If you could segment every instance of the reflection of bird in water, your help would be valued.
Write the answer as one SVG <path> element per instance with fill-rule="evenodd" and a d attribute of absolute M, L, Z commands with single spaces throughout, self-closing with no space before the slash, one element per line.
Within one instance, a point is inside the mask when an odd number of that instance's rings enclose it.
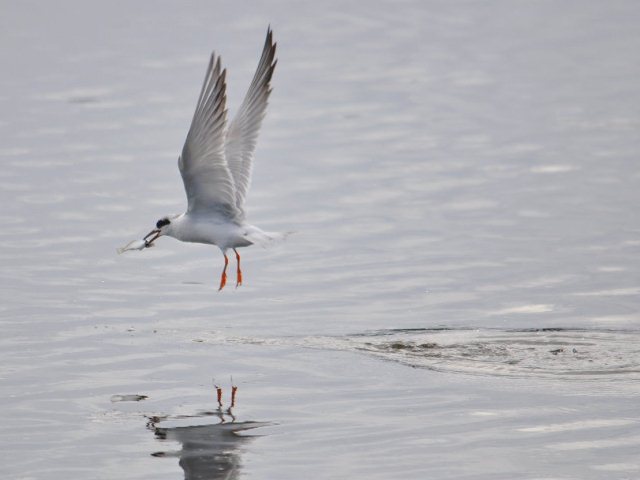
<path fill-rule="evenodd" d="M 182 450 L 175 452 L 157 452 L 152 455 L 162 457 L 169 456 L 176 456 L 180 458 L 179 463 L 185 474 L 185 480 L 211 480 L 222 479 L 229 480 L 238 478 L 241 469 L 240 452 L 240 447 L 254 437 L 240 434 L 240 432 L 270 424 L 263 422 L 256 422 L 250 421 L 237 423 L 231 408 L 235 406 L 237 388 L 232 382 L 231 406 L 224 411 L 222 407 L 222 390 L 219 386 L 215 385 L 217 396 L 218 408 L 214 411 L 203 412 L 197 415 L 189 416 L 165 417 L 149 417 L 148 427 L 154 431 L 157 439 L 175 441 L 182 444 Z M 214 424 L 161 427 L 156 424 L 169 420 L 187 420 L 214 416 L 219 417 L 219 423 Z"/>
<path fill-rule="evenodd" d="M 174 453 L 158 452 L 153 456 L 180 456 L 179 465 L 184 470 L 185 480 L 199 480 L 234 479 L 238 478 L 241 468 L 241 462 L 240 447 L 254 437 L 252 436 L 242 435 L 238 432 L 268 425 L 266 422 L 221 423 L 210 425 L 202 425 L 178 427 L 154 427 L 154 431 L 157 438 L 164 440 L 176 441 L 182 443 L 182 449 Z"/>

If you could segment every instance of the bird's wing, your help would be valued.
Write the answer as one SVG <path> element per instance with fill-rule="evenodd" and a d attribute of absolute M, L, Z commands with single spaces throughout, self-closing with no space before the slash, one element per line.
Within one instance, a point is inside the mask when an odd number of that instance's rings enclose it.
<path fill-rule="evenodd" d="M 213 53 L 211 57 L 191 125 L 178 163 L 188 199 L 188 213 L 218 213 L 233 219 L 238 218 L 240 213 L 236 206 L 236 190 L 233 178 L 226 160 L 224 146 L 226 130 L 226 70 L 221 70 L 220 58 Z"/>
<path fill-rule="evenodd" d="M 254 151 L 258 134 L 266 109 L 271 91 L 270 82 L 276 63 L 275 56 L 276 46 L 273 42 L 271 29 L 269 28 L 261 57 L 256 72 L 241 106 L 232 122 L 226 135 L 225 155 L 235 184 L 236 192 L 235 202 L 236 208 L 242 212 L 245 198 L 250 184 Z"/>

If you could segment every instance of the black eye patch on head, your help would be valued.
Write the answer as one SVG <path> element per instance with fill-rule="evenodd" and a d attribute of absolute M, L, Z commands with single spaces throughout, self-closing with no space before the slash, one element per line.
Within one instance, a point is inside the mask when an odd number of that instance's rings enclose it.
<path fill-rule="evenodd" d="M 170 222 L 168 219 L 161 219 L 156 223 L 156 227 L 159 229 L 171 223 Z"/>

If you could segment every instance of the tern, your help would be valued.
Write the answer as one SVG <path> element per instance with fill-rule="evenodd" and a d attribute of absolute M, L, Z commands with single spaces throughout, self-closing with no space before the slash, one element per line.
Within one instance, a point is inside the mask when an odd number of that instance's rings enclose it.
<path fill-rule="evenodd" d="M 178 163 L 188 202 L 187 211 L 181 214 L 164 216 L 158 220 L 154 229 L 144 237 L 143 248 L 151 246 L 156 239 L 166 235 L 181 241 L 217 245 L 224 257 L 224 267 L 221 275 L 219 290 L 223 289 L 227 283 L 228 250 L 232 249 L 237 260 L 236 288 L 243 283 L 238 248 L 256 244 L 265 245 L 285 235 L 280 233 L 266 232 L 246 222 L 244 205 L 250 184 L 255 146 L 259 130 L 265 114 L 271 90 L 270 82 L 277 62 L 275 58 L 276 45 L 273 41 L 272 31 L 269 26 L 261 57 L 255 74 L 244 99 L 234 119 L 227 126 L 226 93 L 226 69 L 222 69 L 220 57 L 212 53 L 195 111 Z"/>

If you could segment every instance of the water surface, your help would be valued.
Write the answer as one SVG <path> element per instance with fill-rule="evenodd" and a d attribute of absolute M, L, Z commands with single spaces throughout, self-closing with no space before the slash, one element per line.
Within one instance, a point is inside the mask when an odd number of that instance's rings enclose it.
<path fill-rule="evenodd" d="M 640 10 L 636 2 L 558 1 L 488 2 L 317 3 L 281 2 L 230 5 L 64 1 L 6 4 L 1 19 L 0 135 L 0 248 L 0 375 L 3 434 L 0 450 L 7 478 L 176 479 L 190 471 L 248 478 L 633 478 L 640 475 L 637 401 L 639 392 L 640 172 L 638 167 Z M 118 256 L 114 249 L 146 233 L 162 215 L 181 212 L 185 202 L 176 165 L 211 49 L 215 48 L 228 68 L 230 114 L 250 81 L 269 22 L 274 30 L 279 56 L 270 108 L 259 139 L 248 218 L 267 230 L 296 231 L 280 248 L 243 250 L 244 287 L 216 292 L 223 257 L 215 249 L 162 239 L 154 249 Z M 239 388 L 237 404 L 228 412 L 231 375 Z M 225 388 L 219 415 L 213 382 Z"/>

